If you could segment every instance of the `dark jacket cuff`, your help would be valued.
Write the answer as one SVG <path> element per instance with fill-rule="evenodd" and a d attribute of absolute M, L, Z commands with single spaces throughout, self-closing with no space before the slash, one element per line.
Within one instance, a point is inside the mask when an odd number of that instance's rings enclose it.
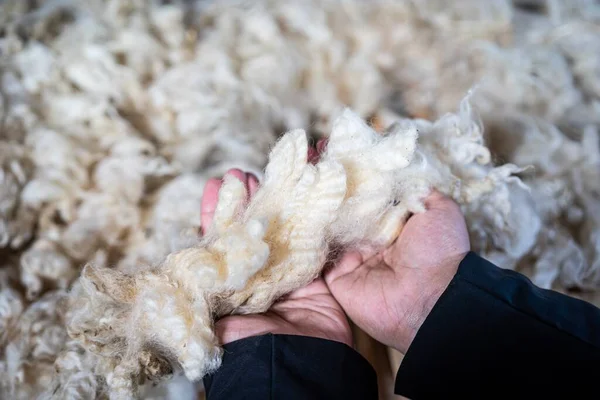
<path fill-rule="evenodd" d="M 237 341 L 225 345 L 222 366 L 214 373 L 204 378 L 207 400 L 264 399 L 377 399 L 377 383 L 374 369 L 358 352 L 343 343 L 316 338 L 299 336 L 266 334 Z"/>
<path fill-rule="evenodd" d="M 585 302 L 554 292 L 537 288 L 524 276 L 513 271 L 500 269 L 473 253 L 469 253 L 460 265 L 457 273 L 421 327 L 403 360 L 396 379 L 395 392 L 414 400 L 424 398 L 454 398 L 454 396 L 488 398 L 521 398 L 533 392 L 536 398 L 554 398 L 561 393 L 571 396 L 594 388 L 600 362 L 600 310 Z"/>

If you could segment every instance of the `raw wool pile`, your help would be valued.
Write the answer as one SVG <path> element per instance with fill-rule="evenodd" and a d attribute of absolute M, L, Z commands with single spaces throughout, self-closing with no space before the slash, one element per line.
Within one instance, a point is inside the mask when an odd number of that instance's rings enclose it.
<path fill-rule="evenodd" d="M 259 172 L 278 133 L 303 126 L 317 137 L 331 133 L 333 118 L 346 105 L 378 127 L 409 124 L 404 117 L 419 117 L 434 120 L 455 109 L 468 90 L 477 84 L 470 100 L 481 121 L 464 104 L 461 112 L 432 124 L 422 120 L 409 122 L 419 128 L 421 152 L 441 174 L 449 172 L 473 191 L 444 188 L 461 203 L 468 219 L 474 249 L 505 267 L 522 269 L 541 286 L 598 290 L 600 283 L 600 160 L 597 131 L 600 124 L 600 7 L 592 0 L 458 1 L 330 1 L 182 2 L 128 0 L 50 1 L 6 1 L 0 4 L 0 353 L 0 393 L 10 398 L 32 398 L 47 388 L 60 398 L 103 397 L 112 366 L 102 371 L 96 355 L 86 351 L 66 334 L 64 295 L 85 263 L 136 275 L 153 269 L 168 253 L 197 244 L 200 198 L 205 180 L 235 166 Z M 535 167 L 519 174 L 531 192 L 522 191 L 517 180 L 506 180 L 512 168 L 475 167 L 470 156 L 485 165 L 491 160 Z M 167 359 L 148 359 L 148 379 L 166 371 Z M 463 144 L 465 134 L 473 140 L 470 146 Z M 478 190 L 475 181 L 490 186 Z"/>

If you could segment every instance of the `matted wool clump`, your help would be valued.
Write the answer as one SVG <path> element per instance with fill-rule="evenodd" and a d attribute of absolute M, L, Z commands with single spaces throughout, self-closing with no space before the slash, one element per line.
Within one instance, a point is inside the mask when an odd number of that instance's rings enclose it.
<path fill-rule="evenodd" d="M 85 267 L 71 294 L 67 330 L 85 349 L 100 356 L 97 368 L 105 371 L 109 395 L 116 400 L 136 397 L 138 381 L 157 381 L 181 368 L 189 380 L 197 380 L 219 367 L 221 352 L 213 330 L 213 319 L 224 315 L 265 312 L 278 298 L 309 283 L 319 275 L 333 245 L 338 250 L 349 247 L 367 246 L 376 250 L 387 246 L 396 238 L 409 214 L 425 211 L 422 200 L 434 187 L 452 195 L 464 205 L 471 205 L 485 195 L 498 199 L 497 218 L 510 223 L 511 204 L 503 204 L 502 190 L 511 182 L 520 183 L 512 174 L 519 168 L 509 164 L 493 169 L 476 124 L 468 119 L 469 106 L 465 103 L 461 115 L 450 115 L 433 124 L 406 120 L 394 125 L 381 136 L 348 109 L 335 121 L 326 149 L 314 166 L 308 162 L 308 137 L 302 129 L 285 133 L 271 152 L 261 187 L 250 201 L 243 183 L 231 176 L 226 178 L 220 192 L 213 222 L 204 238 L 195 245 L 170 254 L 156 267 L 127 274 L 111 268 Z M 453 151 L 454 162 L 437 159 L 433 146 L 443 144 Z M 506 234 L 521 236 L 519 226 L 507 225 Z M 440 143 L 440 138 L 452 136 L 450 143 Z M 423 138 L 423 147 L 417 145 L 419 133 Z"/>
<path fill-rule="evenodd" d="M 204 182 L 235 166 L 261 175 L 270 150 L 282 132 L 303 128 L 311 140 L 331 136 L 334 122 L 347 106 L 377 131 L 419 132 L 414 158 L 381 198 L 399 195 L 415 208 L 432 185 L 454 197 L 465 211 L 473 249 L 503 267 L 525 272 L 540 286 L 565 291 L 600 304 L 600 150 L 600 5 L 594 0 L 500 0 L 496 1 L 386 0 L 172 0 L 0 0 L 0 398 L 29 399 L 43 393 L 60 398 L 104 398 L 119 369 L 113 359 L 87 350 L 67 334 L 68 296 L 84 265 L 100 272 L 109 267 L 116 275 L 139 276 L 155 272 L 169 254 L 199 245 L 200 208 Z M 140 369 L 138 393 L 141 398 L 193 399 L 196 388 L 180 376 L 180 362 L 161 348 L 144 348 L 127 368 Z M 346 219 L 353 213 L 380 210 L 383 199 L 358 194 L 354 203 L 342 203 L 330 228 L 344 244 L 378 235 Z M 421 189 L 408 198 L 403 187 L 419 183 Z M 460 103 L 471 89 L 468 102 Z"/>

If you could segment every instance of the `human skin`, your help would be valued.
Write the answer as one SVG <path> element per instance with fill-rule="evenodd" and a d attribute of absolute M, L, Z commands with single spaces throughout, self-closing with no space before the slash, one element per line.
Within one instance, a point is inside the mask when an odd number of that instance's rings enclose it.
<path fill-rule="evenodd" d="M 325 280 L 332 293 L 352 321 L 372 337 L 384 344 L 406 353 L 417 332 L 456 273 L 460 263 L 470 249 L 470 244 L 465 221 L 457 203 L 435 191 L 425 199 L 426 212 L 410 216 L 396 241 L 389 247 L 375 254 L 367 254 L 354 251 L 347 251 L 333 267 L 325 272 Z"/>

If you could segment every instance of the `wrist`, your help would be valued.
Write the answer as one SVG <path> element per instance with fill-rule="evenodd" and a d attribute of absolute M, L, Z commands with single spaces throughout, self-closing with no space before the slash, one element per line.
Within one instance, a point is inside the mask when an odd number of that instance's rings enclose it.
<path fill-rule="evenodd" d="M 431 312 L 447 286 L 447 285 L 442 289 L 438 286 L 439 289 L 426 295 L 420 294 L 420 299 L 414 304 L 418 304 L 413 312 L 405 317 L 402 329 L 400 330 L 393 347 L 405 355 L 414 340 L 419 330 Z"/>
<path fill-rule="evenodd" d="M 453 279 L 464 256 L 462 255 L 448 261 L 444 267 L 436 268 L 437 273 L 428 277 L 427 281 L 422 284 L 415 287 L 415 293 L 411 297 L 413 299 L 413 306 L 405 318 L 395 344 L 393 347 L 405 355 L 414 340 L 419 330 L 424 323 L 439 300 Z"/>

